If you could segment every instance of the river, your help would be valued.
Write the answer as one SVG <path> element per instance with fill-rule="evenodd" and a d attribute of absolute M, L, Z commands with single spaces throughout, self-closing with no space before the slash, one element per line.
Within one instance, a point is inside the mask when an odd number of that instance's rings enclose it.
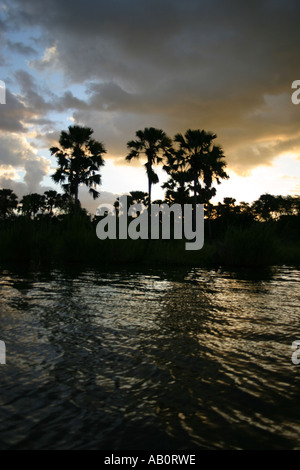
<path fill-rule="evenodd" d="M 119 268 L 115 269 L 56 267 L 46 270 L 2 267 L 0 271 L 0 339 L 6 344 L 6 364 L 0 364 L 0 449 L 88 449 L 121 450 L 248 449 L 299 449 L 300 402 L 299 398 L 300 366 L 292 362 L 292 343 L 300 338 L 300 270 L 292 266 L 275 267 L 258 271 L 240 270 L 182 268 L 166 269 Z"/>

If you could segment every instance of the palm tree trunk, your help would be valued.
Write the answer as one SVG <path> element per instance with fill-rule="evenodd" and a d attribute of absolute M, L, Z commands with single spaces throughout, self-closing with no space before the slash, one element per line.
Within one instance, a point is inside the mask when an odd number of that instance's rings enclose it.
<path fill-rule="evenodd" d="M 148 205 L 150 209 L 151 203 L 151 188 L 152 184 L 149 177 L 148 184 Z"/>
<path fill-rule="evenodd" d="M 75 214 L 78 214 L 79 203 L 78 194 L 78 185 L 76 185 L 74 192 L 74 200 L 75 204 L 74 211 Z"/>
<path fill-rule="evenodd" d="M 194 176 L 194 189 L 193 206 L 193 211 L 192 226 L 194 232 L 196 229 L 196 214 L 197 196 L 197 183 L 198 179 L 196 173 Z"/>
<path fill-rule="evenodd" d="M 151 230 L 151 188 L 152 184 L 149 176 L 148 183 L 148 230 Z"/>

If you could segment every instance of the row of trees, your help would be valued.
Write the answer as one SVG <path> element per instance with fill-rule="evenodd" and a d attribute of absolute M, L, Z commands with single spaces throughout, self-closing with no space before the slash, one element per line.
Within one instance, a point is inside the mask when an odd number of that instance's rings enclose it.
<path fill-rule="evenodd" d="M 215 205 L 208 203 L 206 210 L 206 215 L 210 214 L 210 220 L 223 219 L 229 222 L 239 219 L 251 221 L 263 221 L 278 220 L 282 217 L 287 216 L 300 216 L 300 196 L 276 196 L 269 194 L 263 194 L 256 200 L 251 203 L 243 202 L 236 204 L 236 199 L 229 197 L 225 197 L 223 201 Z M 142 204 L 146 206 L 148 202 L 148 193 L 140 191 L 131 191 L 128 196 L 128 205 L 135 204 Z M 192 203 L 193 197 L 187 194 L 183 196 L 177 193 L 176 194 L 178 197 L 175 203 Z M 174 202 L 173 194 L 170 198 L 167 190 L 164 200 L 155 200 L 154 203 L 159 204 L 165 202 L 169 204 Z M 118 201 L 114 204 L 118 207 Z"/>
<path fill-rule="evenodd" d="M 19 214 L 33 218 L 41 214 L 47 214 L 51 217 L 58 214 L 70 212 L 73 204 L 72 198 L 67 194 L 61 194 L 54 190 L 45 191 L 44 194 L 33 193 L 25 195 L 19 202 L 17 195 L 10 189 L 0 189 L 0 217 L 4 220 L 14 215 Z"/>
<path fill-rule="evenodd" d="M 283 217 L 288 216 L 300 216 L 300 196 L 276 196 L 269 194 L 263 194 L 251 204 L 244 202 L 237 204 L 235 199 L 230 197 L 224 198 L 222 203 L 220 202 L 216 205 L 209 204 L 207 210 L 210 214 L 211 220 L 221 219 L 228 223 L 240 220 L 248 222 L 278 220 Z M 45 191 L 44 194 L 31 193 L 23 196 L 20 201 L 15 193 L 10 189 L 0 189 L 0 217 L 3 221 L 10 217 L 20 214 L 28 217 L 32 219 L 38 217 L 46 215 L 52 217 L 73 212 L 74 200 L 67 194 L 61 194 L 54 190 Z M 148 193 L 141 191 L 131 191 L 128 195 L 128 205 L 138 204 L 148 205 Z M 192 203 L 193 196 L 186 194 L 184 198 L 179 193 L 177 203 Z M 155 200 L 154 203 L 159 204 L 165 202 L 169 203 L 174 201 L 173 197 L 170 198 L 167 190 L 165 200 Z M 118 207 L 118 200 L 115 203 L 116 210 Z"/>
<path fill-rule="evenodd" d="M 253 220 L 263 221 L 278 220 L 283 217 L 288 216 L 300 216 L 300 196 L 276 196 L 269 194 L 263 194 L 256 200 L 250 204 L 242 201 L 240 204 L 236 204 L 236 199 L 229 197 L 224 198 L 222 203 L 219 202 L 217 205 L 211 205 L 211 217 L 214 219 L 221 218 L 225 219 L 229 222 L 239 218 L 243 218 L 250 221 Z"/>

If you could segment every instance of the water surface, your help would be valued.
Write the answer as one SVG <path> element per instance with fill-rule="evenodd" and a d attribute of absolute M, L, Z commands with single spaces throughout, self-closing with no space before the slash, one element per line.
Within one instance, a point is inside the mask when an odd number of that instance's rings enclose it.
<path fill-rule="evenodd" d="M 116 270 L 55 268 L 47 271 L 19 269 L 1 269 L 0 288 L 0 339 L 6 342 L 6 365 L 0 365 L 0 449 L 157 449 L 299 449 L 299 402 L 300 366 L 292 364 L 292 342 L 300 338 L 300 270 L 292 267 L 276 267 L 263 271 L 228 272 L 223 270 L 188 269 Z"/>

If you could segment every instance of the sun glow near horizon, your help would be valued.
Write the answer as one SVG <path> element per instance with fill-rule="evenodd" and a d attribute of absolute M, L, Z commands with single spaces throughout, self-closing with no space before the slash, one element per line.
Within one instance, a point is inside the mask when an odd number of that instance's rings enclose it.
<path fill-rule="evenodd" d="M 223 197 L 234 197 L 238 203 L 243 201 L 250 203 L 259 198 L 262 194 L 269 193 L 275 195 L 295 195 L 300 193 L 300 164 L 297 154 L 289 152 L 282 155 L 275 160 L 272 165 L 262 165 L 257 167 L 250 171 L 248 175 L 243 176 L 230 169 L 229 164 L 226 171 L 229 175 L 229 180 L 222 180 L 220 185 L 215 185 L 217 192 L 216 196 L 210 201 L 214 204 L 223 201 Z M 114 164 L 113 160 L 108 160 L 102 171 L 102 177 L 103 183 L 100 190 L 117 194 L 127 193 L 133 190 L 138 190 L 147 192 L 147 178 L 142 163 L 138 166 Z M 167 180 L 168 176 L 160 167 L 156 167 L 159 178 L 159 183 L 154 185 L 152 189 L 153 193 L 153 200 L 158 199 L 163 199 L 164 195 L 161 185 Z"/>

